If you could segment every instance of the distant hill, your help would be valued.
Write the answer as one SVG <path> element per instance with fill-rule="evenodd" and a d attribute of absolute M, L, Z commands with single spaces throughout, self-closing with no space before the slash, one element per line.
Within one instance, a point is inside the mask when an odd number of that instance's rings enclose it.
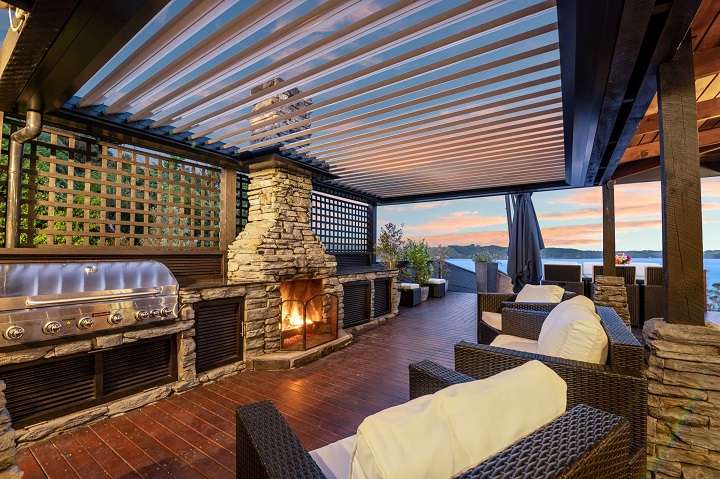
<path fill-rule="evenodd" d="M 497 260 L 507 259 L 507 248 L 495 245 L 484 246 L 471 244 L 472 245 L 452 245 L 445 247 L 447 258 L 465 258 L 472 259 L 474 255 L 480 252 L 489 254 L 493 258 Z M 569 259 L 602 258 L 602 251 L 598 250 L 584 250 L 568 248 L 547 248 L 542 251 L 542 257 L 546 258 L 561 259 Z M 643 250 L 639 251 L 623 251 L 633 258 L 658 258 L 662 257 L 662 252 L 654 250 Z M 706 250 L 703 256 L 707 259 L 720 259 L 720 250 Z M 436 255 L 439 249 L 436 247 L 431 247 L 431 254 Z"/>

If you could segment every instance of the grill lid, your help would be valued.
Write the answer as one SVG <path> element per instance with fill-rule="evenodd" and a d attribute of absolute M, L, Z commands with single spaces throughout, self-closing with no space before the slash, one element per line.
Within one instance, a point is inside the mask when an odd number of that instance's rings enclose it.
<path fill-rule="evenodd" d="M 49 306 L 72 303 L 78 303 L 162 294 L 177 294 L 178 284 L 174 276 L 166 266 L 156 261 L 110 261 L 71 263 L 32 263 L 0 264 L 0 311 L 7 310 Z"/>

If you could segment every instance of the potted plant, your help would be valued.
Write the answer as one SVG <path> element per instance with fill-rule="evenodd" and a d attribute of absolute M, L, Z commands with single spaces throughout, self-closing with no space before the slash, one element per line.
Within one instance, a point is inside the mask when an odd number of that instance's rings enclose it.
<path fill-rule="evenodd" d="M 409 269 L 411 267 L 413 281 L 421 286 L 421 301 L 426 301 L 429 295 L 429 287 L 427 283 L 431 276 L 432 272 L 432 266 L 431 268 L 432 258 L 428 246 L 424 240 L 416 241 L 412 240 L 408 240 L 405 245 L 403 258 L 408 262 Z"/>
<path fill-rule="evenodd" d="M 476 280 L 478 292 L 497 292 L 497 279 L 498 265 L 490 253 L 485 251 L 478 251 L 473 257 L 475 264 Z"/>
<path fill-rule="evenodd" d="M 442 245 L 438 245 L 435 256 L 436 272 L 437 278 L 444 279 L 446 280 L 444 287 L 446 293 L 447 292 L 448 284 L 448 270 L 447 263 L 448 249 Z"/>
<path fill-rule="evenodd" d="M 390 223 L 386 223 L 381 229 L 376 247 L 376 254 L 381 262 L 385 264 L 387 268 L 392 269 L 397 268 L 402 254 L 405 243 L 403 235 L 403 226 Z"/>

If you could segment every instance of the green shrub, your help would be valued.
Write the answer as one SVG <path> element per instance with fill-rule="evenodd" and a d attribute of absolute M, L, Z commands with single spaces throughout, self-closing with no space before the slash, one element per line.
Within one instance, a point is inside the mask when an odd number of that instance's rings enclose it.
<path fill-rule="evenodd" d="M 413 271 L 414 281 L 419 284 L 423 285 L 427 283 L 431 276 L 432 270 L 430 263 L 432 259 L 427 243 L 423 240 L 418 241 L 408 240 L 405 246 L 404 253 L 404 258 L 409 264 Z"/>
<path fill-rule="evenodd" d="M 381 229 L 376 248 L 376 254 L 379 258 L 381 262 L 385 263 L 388 268 L 396 268 L 399 260 L 402 254 L 405 243 L 403 232 L 403 225 L 396 225 L 392 223 L 386 223 Z"/>

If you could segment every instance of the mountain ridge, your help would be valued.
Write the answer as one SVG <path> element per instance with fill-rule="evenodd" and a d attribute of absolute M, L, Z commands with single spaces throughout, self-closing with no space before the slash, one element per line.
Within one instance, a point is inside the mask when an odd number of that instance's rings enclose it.
<path fill-rule="evenodd" d="M 451 245 L 442 247 L 446 250 L 446 257 L 451 258 L 466 258 L 471 259 L 476 253 L 484 253 L 496 260 L 502 260 L 507 259 L 507 247 L 495 245 Z M 602 250 L 585 250 L 570 248 L 561 248 L 552 247 L 542 250 L 542 257 L 556 259 L 575 259 L 602 258 Z M 662 258 L 662 251 L 656 250 L 625 250 L 624 253 L 634 258 Z M 704 259 L 720 259 L 720 250 L 706 250 L 704 253 Z M 440 247 L 430 247 L 431 253 L 435 256 L 439 255 Z"/>

